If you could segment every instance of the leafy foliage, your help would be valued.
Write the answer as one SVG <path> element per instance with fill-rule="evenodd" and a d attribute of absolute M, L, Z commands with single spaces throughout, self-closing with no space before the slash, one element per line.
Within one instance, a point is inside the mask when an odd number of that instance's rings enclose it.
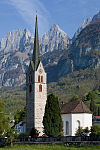
<path fill-rule="evenodd" d="M 0 137 L 6 136 L 5 135 L 6 131 L 9 126 L 9 122 L 5 115 L 4 110 L 4 104 L 0 99 Z"/>
<path fill-rule="evenodd" d="M 75 134 L 77 136 L 88 136 L 89 132 L 90 132 L 87 126 L 84 130 L 82 127 L 78 127 L 78 128 Z"/>
<path fill-rule="evenodd" d="M 87 127 L 84 129 L 81 127 L 78 128 L 75 135 L 78 136 L 85 136 L 89 135 L 90 132 L 90 136 L 93 136 L 100 135 L 100 126 L 96 125 L 93 125 L 89 131 L 88 127 Z"/>
<path fill-rule="evenodd" d="M 74 101 L 80 101 L 80 99 L 78 95 L 74 95 L 70 100 L 71 102 Z"/>
<path fill-rule="evenodd" d="M 32 137 L 38 137 L 39 135 L 39 131 L 37 129 L 33 128 L 32 129 L 30 135 Z"/>
<path fill-rule="evenodd" d="M 62 125 L 61 112 L 59 104 L 58 97 L 57 97 L 52 94 L 50 94 L 47 99 L 47 103 L 46 104 L 44 118 L 43 117 L 44 132 L 47 136 L 53 136 L 51 137 L 59 136 L 62 130 Z"/>
<path fill-rule="evenodd" d="M 11 144 L 12 147 L 14 140 L 15 142 L 15 138 L 17 137 L 17 130 L 13 128 L 8 128 L 6 133 L 7 141 L 8 144 Z"/>
<path fill-rule="evenodd" d="M 8 87 L 2 87 L 4 88 L 0 89 L 0 93 L 1 99 L 5 105 L 5 113 L 9 116 L 11 117 L 9 118 L 13 118 L 13 117 L 19 108 L 23 107 L 24 105 L 25 107 L 25 92 L 23 88 L 21 87 L 14 87 L 16 88 L 12 87 L 14 88 Z"/>
<path fill-rule="evenodd" d="M 93 125 L 90 130 L 91 134 L 90 132 L 90 136 L 100 135 L 100 126 L 96 125 Z"/>
<path fill-rule="evenodd" d="M 17 112 L 14 117 L 15 121 L 15 124 L 19 123 L 21 121 L 25 120 L 25 116 L 26 118 L 25 113 L 26 115 L 25 107 L 23 108 L 24 107 L 20 108 L 21 109 L 17 110 Z"/>

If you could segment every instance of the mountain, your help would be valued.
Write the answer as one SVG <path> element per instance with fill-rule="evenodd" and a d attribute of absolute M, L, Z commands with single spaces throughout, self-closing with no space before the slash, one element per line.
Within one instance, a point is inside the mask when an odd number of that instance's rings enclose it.
<path fill-rule="evenodd" d="M 23 30 L 21 29 L 17 31 L 14 31 L 10 32 L 1 40 L 0 45 L 0 61 L 1 59 L 0 66 L 0 87 L 5 86 L 16 86 L 25 83 L 25 73 L 29 64 L 33 51 L 33 45 L 34 39 L 31 33 L 26 29 Z M 44 54 L 42 53 L 50 52 L 59 49 L 59 50 L 66 49 L 67 49 L 68 46 L 69 48 L 70 40 L 66 33 L 59 28 L 58 25 L 53 25 L 49 31 L 40 39 L 40 50 L 42 55 Z"/>
<path fill-rule="evenodd" d="M 100 11 L 95 15 L 93 16 L 92 21 L 94 21 L 99 18 L 100 18 Z"/>
<path fill-rule="evenodd" d="M 72 41 L 74 41 L 83 29 L 88 25 L 97 19 L 100 18 L 100 10 L 98 13 L 91 18 L 91 17 L 84 20 L 80 27 L 78 28 L 74 35 L 72 39 Z"/>
<path fill-rule="evenodd" d="M 92 18 L 89 18 L 85 19 L 81 25 L 75 33 L 72 39 L 72 41 L 74 41 L 80 33 L 92 20 Z"/>
<path fill-rule="evenodd" d="M 66 76 L 66 74 L 68 74 L 81 69 L 92 68 L 99 68 L 100 66 L 100 20 L 99 15 L 100 17 L 100 11 L 99 13 L 95 15 L 92 19 L 89 18 L 83 22 L 82 26 L 78 30 L 75 36 L 74 40 L 71 41 L 71 40 L 64 31 L 61 30 L 58 25 L 52 25 L 52 26 L 48 32 L 44 34 L 44 36 L 40 39 L 40 43 L 41 57 L 43 63 L 46 71 L 48 75 L 48 82 L 52 82 L 56 81 L 60 78 Z M 25 83 L 25 74 L 31 58 L 33 51 L 33 43 L 34 39 L 30 32 L 27 29 L 23 30 L 13 31 L 9 33 L 1 40 L 0 45 L 0 61 L 1 59 L 0 66 L 0 87 L 5 86 L 19 86 Z"/>
<path fill-rule="evenodd" d="M 54 24 L 53 26 L 52 24 L 52 26 L 48 32 L 44 34 L 42 38 L 40 40 L 40 48 L 42 53 L 49 52 L 55 50 L 67 49 L 69 46 L 71 42 L 71 41 L 67 34 L 59 28 L 59 26 Z"/>
<path fill-rule="evenodd" d="M 100 18 L 97 18 L 97 19 L 93 21 L 82 30 L 73 43 L 71 47 L 70 55 L 71 55 L 70 57 L 72 58 L 74 65 L 74 70 L 84 69 L 88 67 L 91 68 L 89 67 L 97 68 L 95 67 L 100 67 Z"/>

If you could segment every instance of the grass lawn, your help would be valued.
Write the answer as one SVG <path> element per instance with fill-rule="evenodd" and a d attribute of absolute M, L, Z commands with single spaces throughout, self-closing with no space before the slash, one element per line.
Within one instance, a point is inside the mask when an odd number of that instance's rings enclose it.
<path fill-rule="evenodd" d="M 0 149 L 1 150 L 100 150 L 100 145 L 98 146 L 88 146 L 84 147 L 86 146 L 82 147 L 71 147 L 73 146 L 69 147 L 62 145 L 16 145 L 12 147 L 8 146 L 1 148 Z"/>

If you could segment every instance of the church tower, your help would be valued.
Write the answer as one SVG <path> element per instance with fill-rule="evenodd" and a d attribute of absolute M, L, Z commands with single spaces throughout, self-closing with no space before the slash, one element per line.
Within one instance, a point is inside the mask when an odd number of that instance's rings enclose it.
<path fill-rule="evenodd" d="M 45 108 L 47 97 L 47 84 L 46 73 L 44 69 L 43 65 L 40 59 L 39 41 L 38 36 L 38 30 L 37 19 L 37 15 L 36 18 L 35 31 L 34 46 L 32 58 L 32 62 L 31 60 L 29 66 L 27 73 L 26 74 L 26 130 L 27 134 L 30 134 L 32 128 L 38 129 L 37 130 L 41 133 L 38 135 L 43 135 L 43 119 Z"/>

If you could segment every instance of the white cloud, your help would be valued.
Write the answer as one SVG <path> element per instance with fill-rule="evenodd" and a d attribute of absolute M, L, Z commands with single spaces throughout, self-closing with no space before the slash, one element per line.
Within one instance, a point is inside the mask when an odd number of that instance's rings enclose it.
<path fill-rule="evenodd" d="M 38 18 L 39 30 L 40 34 L 43 34 L 47 29 L 48 31 L 49 25 L 49 21 L 47 20 L 50 20 L 50 15 L 46 8 L 45 7 L 40 1 L 41 0 L 8 0 L 9 4 L 15 7 L 18 12 L 23 18 L 31 28 L 33 30 L 34 30 L 34 26 L 35 22 L 36 10 L 37 12 Z"/>

